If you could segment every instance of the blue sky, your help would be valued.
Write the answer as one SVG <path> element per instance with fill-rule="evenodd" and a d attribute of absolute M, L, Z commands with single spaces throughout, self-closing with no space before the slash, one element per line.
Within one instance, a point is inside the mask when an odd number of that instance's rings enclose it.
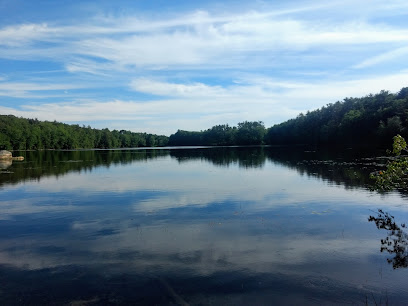
<path fill-rule="evenodd" d="M 154 1 L 106 1 L 0 0 L 0 113 L 44 120 L 90 125 L 96 128 L 120 129 L 169 135 L 178 129 L 203 130 L 217 124 L 227 123 L 233 125 L 246 120 L 262 120 L 267 127 L 291 118 L 299 114 L 348 97 L 359 97 L 385 90 L 395 92 L 408 85 L 408 4 L 407 0 L 385 1 L 374 0 L 350 1 Z"/>

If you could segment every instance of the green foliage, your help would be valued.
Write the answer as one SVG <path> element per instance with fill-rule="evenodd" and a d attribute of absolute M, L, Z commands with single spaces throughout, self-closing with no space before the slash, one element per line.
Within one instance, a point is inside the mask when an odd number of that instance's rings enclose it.
<path fill-rule="evenodd" d="M 401 156 L 401 152 L 407 149 L 407 144 L 404 138 L 400 135 L 396 135 L 393 139 L 393 152 L 396 156 L 394 159 L 387 163 L 386 169 L 373 173 L 370 177 L 375 180 L 374 190 L 375 189 L 379 191 L 384 191 L 396 189 L 403 189 L 408 190 L 408 157 Z"/>
<path fill-rule="evenodd" d="M 172 134 L 169 138 L 169 145 L 174 146 L 192 146 L 203 145 L 203 133 L 201 132 L 179 130 L 174 134 Z"/>
<path fill-rule="evenodd" d="M 329 104 L 319 109 L 299 115 L 295 118 L 273 126 L 266 130 L 261 122 L 240 122 L 237 127 L 231 127 L 227 125 L 218 125 L 204 131 L 198 132 L 179 131 L 170 137 L 169 145 L 256 145 L 265 144 L 274 145 L 289 144 L 335 145 L 340 144 L 345 145 L 364 144 L 377 147 L 389 145 L 393 135 L 399 134 L 408 138 L 408 130 L 404 127 L 408 126 L 408 87 L 400 90 L 396 95 L 386 91 L 360 98 L 346 98 L 333 104 Z"/>
<path fill-rule="evenodd" d="M 198 146 L 202 145 L 209 146 L 219 146 L 242 145 L 262 145 L 264 142 L 264 138 L 266 131 L 263 122 L 259 121 L 254 122 L 244 121 L 246 122 L 238 123 L 238 127 L 230 127 L 228 124 L 224 125 L 216 125 L 209 129 L 200 132 L 179 130 L 174 134 L 171 135 L 169 139 L 169 145 L 176 146 Z"/>
<path fill-rule="evenodd" d="M 319 109 L 309 112 L 305 115 L 301 114 L 296 118 L 273 126 L 268 129 L 265 139 L 266 144 L 305 144 L 322 145 L 345 144 L 349 145 L 358 144 L 367 144 L 373 146 L 381 146 L 388 145 L 393 135 L 400 134 L 404 137 L 408 137 L 408 130 L 404 127 L 408 126 L 408 87 L 400 90 L 398 94 L 393 94 L 386 91 L 360 98 L 346 98 L 341 102 L 339 101 L 333 104 L 329 104 Z"/>
<path fill-rule="evenodd" d="M 393 139 L 393 151 L 392 151 L 396 156 L 400 155 L 403 150 L 406 150 L 407 146 L 407 144 L 404 138 L 400 135 L 395 135 Z"/>
<path fill-rule="evenodd" d="M 56 122 L 40 121 L 36 119 L 28 119 L 20 118 L 10 115 L 0 115 L 0 149 L 17 150 L 59 149 L 101 148 L 119 148 L 134 147 L 157 146 L 164 146 L 168 144 L 168 137 L 151 134 L 141 133 L 135 133 L 128 131 L 121 131 L 105 129 L 101 130 L 93 129 L 89 126 L 88 127 L 76 125 L 70 125 Z"/>
<path fill-rule="evenodd" d="M 236 139 L 237 144 L 246 145 L 256 145 L 263 144 L 263 141 L 265 133 L 265 128 L 262 121 L 255 122 L 251 122 L 245 121 L 246 122 L 238 123 L 237 140 Z"/>
<path fill-rule="evenodd" d="M 381 191 L 396 189 L 408 189 L 408 159 L 404 157 L 397 160 L 392 161 L 387 164 L 386 170 L 380 171 L 376 173 L 371 176 L 375 181 L 375 189 Z"/>
<path fill-rule="evenodd" d="M 342 101 L 327 105 L 317 110 L 312 111 L 266 129 L 261 121 L 244 121 L 233 127 L 227 124 L 214 126 L 204 131 L 189 131 L 179 130 L 169 137 L 143 133 L 135 133 L 123 130 L 119 131 L 99 130 L 89 127 L 52 122 L 42 122 L 35 119 L 24 119 L 11 116 L 0 115 L 0 149 L 28 150 L 35 149 L 56 149 L 138 147 L 155 146 L 201 146 L 259 145 L 266 144 L 273 145 L 292 144 L 332 145 L 336 144 L 367 144 L 371 146 L 379 146 L 388 145 L 392 136 L 398 134 L 408 138 L 408 130 L 404 127 L 408 126 L 408 87 L 401 89 L 396 95 L 386 91 L 360 98 L 346 98 Z"/>
<path fill-rule="evenodd" d="M 231 127 L 227 124 L 223 125 L 218 125 L 214 126 L 210 129 L 206 130 L 203 134 L 203 138 L 202 142 L 207 145 L 223 146 L 230 145 L 234 143 L 235 143 L 236 135 L 236 131 L 237 131 L 236 127 Z"/>

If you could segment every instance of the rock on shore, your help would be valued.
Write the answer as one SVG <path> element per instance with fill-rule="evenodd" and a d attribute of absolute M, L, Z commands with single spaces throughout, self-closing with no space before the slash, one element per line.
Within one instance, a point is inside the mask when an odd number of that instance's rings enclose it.
<path fill-rule="evenodd" d="M 12 153 L 8 151 L 4 150 L 1 150 L 0 153 L 0 159 L 12 159 Z"/>
<path fill-rule="evenodd" d="M 11 152 L 5 150 L 1 150 L 0 153 L 0 160 L 24 160 L 24 157 L 23 156 L 13 157 Z"/>

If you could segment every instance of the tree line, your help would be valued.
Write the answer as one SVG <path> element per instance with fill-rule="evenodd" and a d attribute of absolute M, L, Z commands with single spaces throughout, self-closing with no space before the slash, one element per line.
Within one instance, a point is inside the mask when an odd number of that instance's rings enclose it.
<path fill-rule="evenodd" d="M 394 135 L 399 134 L 406 138 L 408 137 L 408 87 L 404 87 L 396 94 L 385 91 L 360 98 L 346 98 L 342 101 L 325 105 L 319 109 L 299 115 L 294 118 L 266 129 L 262 121 L 247 121 L 239 123 L 235 127 L 227 124 L 217 125 L 203 131 L 191 131 L 179 130 L 170 137 L 144 133 L 136 133 L 124 130 L 94 129 L 90 127 L 29 119 L 20 118 L 10 115 L 0 115 L 0 149 L 27 150 L 38 149 L 113 148 L 171 146 L 202 146 L 261 145 L 303 144 L 316 145 L 343 145 L 366 144 L 373 146 L 385 146 L 390 144 Z"/>
<path fill-rule="evenodd" d="M 258 145 L 263 143 L 266 132 L 263 122 L 259 121 L 252 122 L 244 121 L 246 122 L 238 123 L 237 127 L 226 124 L 213 126 L 212 128 L 200 132 L 179 130 L 174 134 L 169 137 L 169 145 L 176 146 L 189 146 L 193 145 L 216 146 L 245 145 Z"/>
<path fill-rule="evenodd" d="M 36 119 L 31 119 L 19 118 L 12 115 L 0 115 L 0 149 L 13 150 L 29 150 L 52 149 L 63 149 L 98 148 L 102 149 L 111 148 L 146 147 L 166 146 L 168 142 L 168 137 L 152 134 L 142 133 L 138 133 L 122 130 L 95 129 L 88 126 L 70 125 L 58 122 L 40 121 Z"/>
<path fill-rule="evenodd" d="M 346 98 L 342 101 L 325 105 L 319 109 L 302 114 L 294 118 L 266 129 L 261 121 L 239 123 L 237 127 L 233 127 L 226 125 L 218 125 L 204 131 L 194 132 L 180 130 L 170 136 L 169 145 L 266 145 L 292 145 L 297 144 L 320 145 L 343 145 L 366 144 L 372 146 L 386 146 L 390 144 L 394 135 L 399 134 L 404 137 L 408 137 L 408 86 L 395 94 L 385 91 L 360 98 Z"/>
<path fill-rule="evenodd" d="M 387 91 L 381 91 L 380 93 L 360 98 L 346 98 L 341 102 L 339 101 L 333 104 L 329 104 L 319 109 L 299 115 L 295 118 L 269 128 L 265 138 L 265 143 L 272 144 L 312 144 L 316 145 L 351 144 L 367 144 L 375 146 L 382 146 L 389 145 L 392 141 L 392 137 L 399 133 L 404 137 L 408 136 L 407 124 L 408 122 L 408 87 L 401 89 L 398 93 L 394 94 Z"/>

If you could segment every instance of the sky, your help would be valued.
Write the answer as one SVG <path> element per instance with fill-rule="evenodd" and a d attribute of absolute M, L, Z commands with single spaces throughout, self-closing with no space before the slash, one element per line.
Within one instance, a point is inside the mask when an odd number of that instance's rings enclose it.
<path fill-rule="evenodd" d="M 208 1 L 80 0 L 0 0 L 0 114 L 11 114 L 21 117 L 121 130 L 169 135 L 180 129 L 200 131 L 221 123 L 233 125 L 245 121 L 263 121 L 267 128 L 303 113 L 349 97 L 360 97 L 386 90 L 395 93 L 408 84 L 408 0 L 384 1 L 375 0 L 291 1 Z"/>

